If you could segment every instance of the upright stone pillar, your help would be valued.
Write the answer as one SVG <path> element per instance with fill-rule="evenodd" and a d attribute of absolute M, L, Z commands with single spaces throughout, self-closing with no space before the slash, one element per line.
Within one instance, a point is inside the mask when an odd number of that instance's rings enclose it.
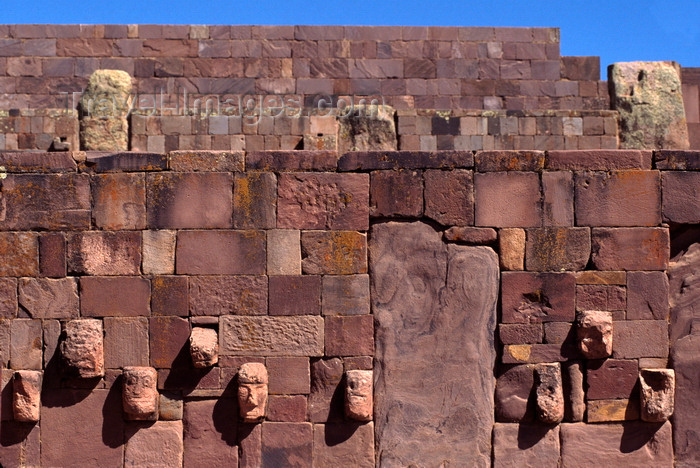
<path fill-rule="evenodd" d="M 120 70 L 96 70 L 90 77 L 87 87 L 80 102 L 80 150 L 113 151 L 128 151 L 128 115 L 132 101 L 131 93 L 132 89 L 132 81 L 129 74 Z"/>

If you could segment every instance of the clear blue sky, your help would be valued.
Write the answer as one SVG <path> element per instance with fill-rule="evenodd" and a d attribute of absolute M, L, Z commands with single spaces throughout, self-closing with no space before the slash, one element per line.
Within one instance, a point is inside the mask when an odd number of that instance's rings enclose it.
<path fill-rule="evenodd" d="M 60 0 L 5 0 L 0 10 L 0 23 L 11 23 L 162 24 L 306 24 L 387 25 L 486 26 L 555 26 L 561 28 L 561 51 L 563 55 L 600 55 L 603 75 L 606 65 L 618 61 L 647 60 L 674 60 L 686 67 L 700 67 L 700 0 L 657 0 L 645 1 L 595 0 L 581 1 L 577 0 L 449 1 L 376 1 L 360 0 L 347 2 L 236 0 L 139 0 L 129 0 L 80 2 Z"/>

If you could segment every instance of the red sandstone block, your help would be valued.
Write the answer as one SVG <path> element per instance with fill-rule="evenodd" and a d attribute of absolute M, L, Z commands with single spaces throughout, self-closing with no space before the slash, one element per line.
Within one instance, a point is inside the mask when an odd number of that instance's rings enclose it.
<path fill-rule="evenodd" d="M 265 273 L 266 263 L 265 232 L 261 231 L 179 231 L 177 235 L 176 258 L 176 274 L 204 275 L 209 274 L 223 274 L 227 275 L 246 274 L 260 275 Z"/>
<path fill-rule="evenodd" d="M 626 306 L 626 291 L 624 287 L 613 285 L 577 285 L 576 302 L 576 309 L 581 311 L 590 310 L 619 311 L 623 311 L 623 317 Z"/>
<path fill-rule="evenodd" d="M 669 233 L 667 228 L 592 228 L 592 261 L 596 268 L 600 270 L 665 270 L 668 264 L 670 253 Z"/>
<path fill-rule="evenodd" d="M 77 166 L 69 152 L 0 152 L 0 165 L 5 167 L 6 171 L 12 173 L 21 173 L 25 172 L 36 173 L 71 172 L 76 172 Z M 44 130 L 38 129 L 33 133 L 40 133 Z"/>
<path fill-rule="evenodd" d="M 321 280 L 321 276 L 302 275 L 304 276 L 269 276 L 269 315 L 320 315 Z"/>
<path fill-rule="evenodd" d="M 233 212 L 234 227 L 238 228 L 257 229 L 272 228 L 276 227 L 277 186 L 277 177 L 272 173 L 246 173 L 235 175 L 234 184 Z"/>
<path fill-rule="evenodd" d="M 232 194 L 233 178 L 231 174 L 223 173 L 164 173 L 162 174 L 148 174 L 146 179 L 147 191 L 147 214 L 148 226 L 152 228 L 229 228 L 232 224 Z"/>
<path fill-rule="evenodd" d="M 544 226 L 574 226 L 574 202 L 573 177 L 570 171 L 558 171 L 556 172 L 542 172 L 542 179 L 543 204 Z"/>
<path fill-rule="evenodd" d="M 171 317 L 154 317 L 149 319 L 150 362 L 152 367 L 161 368 L 170 368 L 180 353 L 188 344 L 190 333 L 190 326 L 188 320 L 183 318 L 169 316 Z M 185 350 L 189 356 L 189 352 L 186 348 Z"/>
<path fill-rule="evenodd" d="M 661 220 L 660 191 L 660 173 L 656 171 L 622 171 L 610 173 L 583 172 L 575 174 L 576 219 L 577 225 L 600 226 L 651 226 L 658 225 Z"/>
<path fill-rule="evenodd" d="M 662 203 L 663 219 L 668 222 L 694 224 L 700 222 L 700 201 L 697 195 L 697 191 L 700 186 L 700 173 L 696 172 L 685 172 L 669 171 L 662 173 L 662 193 L 663 199 Z"/>
<path fill-rule="evenodd" d="M 269 392 L 272 394 L 308 394 L 310 390 L 310 371 L 308 358 L 304 357 L 268 357 L 266 360 L 266 365 L 269 377 Z"/>
<path fill-rule="evenodd" d="M 473 155 L 471 151 L 394 151 L 390 152 L 374 151 L 366 152 L 351 152 L 343 154 L 338 162 L 338 171 L 370 170 L 393 169 L 470 168 L 474 165 Z"/>
<path fill-rule="evenodd" d="M 638 394 L 639 390 L 637 386 L 639 369 L 637 360 L 605 359 L 607 360 L 591 360 L 587 361 L 586 383 L 587 384 L 586 395 L 588 400 L 609 399 L 621 399 L 638 398 Z"/>
<path fill-rule="evenodd" d="M 477 171 L 482 172 L 509 171 L 540 171 L 543 169 L 545 160 L 545 153 L 541 151 L 477 151 L 475 155 L 475 167 Z"/>
<path fill-rule="evenodd" d="M 130 275 L 139 274 L 141 261 L 141 237 L 140 232 L 130 231 L 109 232 L 93 231 L 84 231 L 86 232 L 73 233 L 69 235 L 67 243 L 67 259 L 69 272 L 87 275 Z"/>
<path fill-rule="evenodd" d="M 17 287 L 17 280 L 13 278 L 0 278 L 0 318 L 5 319 L 11 319 L 16 317 L 18 308 Z"/>
<path fill-rule="evenodd" d="M 107 39 L 87 38 L 58 38 L 56 42 L 56 55 L 67 57 L 109 57 L 112 53 L 112 41 Z"/>
<path fill-rule="evenodd" d="M 456 169 L 450 172 L 433 170 L 429 170 L 424 172 L 425 188 L 425 215 L 444 225 L 451 225 L 462 226 L 474 224 L 474 214 L 473 173 L 469 171 Z"/>
<path fill-rule="evenodd" d="M 154 39 L 144 39 L 143 46 L 143 56 L 150 57 L 197 57 L 198 51 L 198 41 L 194 40 L 180 39 Z"/>
<path fill-rule="evenodd" d="M 547 152 L 546 169 L 553 170 L 591 170 L 598 171 L 631 170 L 637 169 L 642 170 L 650 170 L 652 167 L 652 152 L 644 150 L 597 150 L 591 151 L 569 150 L 567 151 L 561 150 Z"/>
<path fill-rule="evenodd" d="M 507 227 L 534 227 L 542 225 L 542 219 L 539 177 L 537 173 L 527 172 L 492 172 L 490 173 L 478 173 L 474 175 L 475 198 L 476 205 L 475 212 L 476 226 Z"/>
<path fill-rule="evenodd" d="M 38 244 L 38 237 L 35 233 L 23 232 L 2 232 L 0 235 L 0 276 L 37 276 L 39 273 Z"/>
<path fill-rule="evenodd" d="M 563 362 L 573 358 L 579 357 L 560 344 L 519 344 L 517 345 L 505 345 L 503 349 L 502 364 L 546 363 L 557 362 Z"/>
<path fill-rule="evenodd" d="M 251 170 L 274 171 L 334 171 L 337 165 L 338 153 L 334 151 L 253 151 L 246 154 L 246 169 Z"/>
<path fill-rule="evenodd" d="M 270 421 L 287 422 L 303 422 L 306 420 L 307 408 L 307 397 L 302 395 L 286 396 L 271 395 L 268 400 L 268 406 L 266 419 Z"/>
<path fill-rule="evenodd" d="M 367 238 L 366 234 L 350 231 L 303 231 L 301 236 L 302 250 L 302 270 L 304 274 L 326 274 L 341 275 L 367 273 Z"/>
<path fill-rule="evenodd" d="M 104 317 L 104 367 L 113 369 L 128 366 L 149 366 L 149 343 L 148 320 L 144 317 Z"/>
<path fill-rule="evenodd" d="M 651 358 L 666 358 L 668 355 L 668 326 L 666 320 L 630 320 L 626 321 L 617 321 L 613 322 L 613 357 L 620 359 Z"/>
<path fill-rule="evenodd" d="M 120 316 L 150 316 L 150 284 L 147 279 L 139 277 L 81 277 L 80 282 L 80 307 L 82 316 L 91 317 Z"/>
<path fill-rule="evenodd" d="M 184 468 L 190 468 L 205 466 L 211 468 L 223 468 L 227 466 L 237 466 L 238 460 L 238 447 L 236 443 L 237 417 L 235 417 L 237 410 L 234 399 L 228 398 L 200 400 L 185 400 L 183 413 L 184 433 L 183 437 L 184 451 Z"/>
<path fill-rule="evenodd" d="M 499 332 L 499 338 L 502 344 L 527 344 L 542 343 L 543 335 L 543 328 L 541 324 L 499 324 L 498 328 Z"/>
<path fill-rule="evenodd" d="M 359 316 L 331 316 L 325 318 L 325 356 L 347 356 L 370 355 L 374 354 L 374 324 L 372 315 L 363 315 Z"/>
<path fill-rule="evenodd" d="M 663 272 L 629 272 L 627 275 L 627 313 L 626 317 L 631 320 L 647 320 L 654 319 L 663 320 L 668 317 L 669 309 L 669 283 L 667 275 Z"/>
<path fill-rule="evenodd" d="M 151 311 L 153 316 L 187 316 L 189 312 L 188 295 L 188 278 L 183 276 L 154 276 L 151 281 Z"/>
<path fill-rule="evenodd" d="M 580 81 L 598 81 L 600 77 L 600 58 L 596 56 L 585 57 L 579 56 L 565 56 L 561 58 L 562 78 L 569 80 Z"/>
<path fill-rule="evenodd" d="M 115 230 L 124 229 L 144 229 L 146 224 L 145 187 L 143 174 L 112 174 L 96 175 L 92 177 L 93 215 L 96 227 L 103 229 Z"/>
<path fill-rule="evenodd" d="M 576 286 L 574 273 L 541 273 L 519 272 L 504 272 L 502 276 L 501 289 L 502 301 L 502 323 L 535 323 L 557 321 L 573 321 L 575 317 L 575 298 Z"/>
<path fill-rule="evenodd" d="M 312 466 L 313 442 L 312 424 L 308 423 L 262 422 L 262 466 Z"/>
<path fill-rule="evenodd" d="M 10 322 L 10 343 L 9 341 L 10 368 L 15 370 L 30 369 L 42 369 L 42 350 L 43 346 L 42 335 L 42 325 L 41 320 L 15 319 Z"/>
<path fill-rule="evenodd" d="M 89 168 L 93 166 L 96 172 L 134 172 L 143 171 L 147 172 L 154 171 L 159 171 L 167 169 L 167 155 L 158 153 L 147 153 L 143 152 L 129 151 L 130 152 L 109 153 L 105 154 L 101 152 L 88 152 L 86 161 Z M 163 121 L 170 121 L 168 119 Z"/>
<path fill-rule="evenodd" d="M 547 227 L 543 228 L 527 229 L 526 258 L 526 270 L 542 271 L 583 270 L 586 266 L 590 256 L 590 247 L 591 243 L 590 230 L 586 228 L 570 228 Z"/>
<path fill-rule="evenodd" d="M 189 308 L 191 316 L 211 316 L 232 314 L 239 315 L 266 315 L 268 311 L 268 284 L 266 276 L 257 276 L 243 275 L 241 276 L 201 276 L 189 278 Z"/>
<path fill-rule="evenodd" d="M 43 276 L 56 278 L 65 277 L 67 269 L 66 260 L 66 243 L 64 235 L 59 233 L 42 234 L 39 238 L 39 265 L 40 275 Z"/>
<path fill-rule="evenodd" d="M 370 214 L 375 217 L 396 216 L 419 217 L 423 211 L 423 185 L 420 171 L 409 170 L 375 171 L 371 173 L 370 194 Z"/>

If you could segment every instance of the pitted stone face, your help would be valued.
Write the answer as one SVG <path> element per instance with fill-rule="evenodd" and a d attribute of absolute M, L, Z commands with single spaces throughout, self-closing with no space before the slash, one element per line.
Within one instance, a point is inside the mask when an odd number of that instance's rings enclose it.
<path fill-rule="evenodd" d="M 40 371 L 23 370 L 15 372 L 13 386 L 13 406 L 14 420 L 22 422 L 38 422 L 40 417 L 40 401 L 42 374 Z"/>
<path fill-rule="evenodd" d="M 641 419 L 648 422 L 663 422 L 669 419 L 674 410 L 675 374 L 674 370 L 670 369 L 642 369 L 639 374 L 640 386 L 641 408 Z"/>
<path fill-rule="evenodd" d="M 346 372 L 345 411 L 346 417 L 360 421 L 371 421 L 373 413 L 373 371 L 369 370 L 351 370 Z"/>
<path fill-rule="evenodd" d="M 268 392 L 268 374 L 264 365 L 260 363 L 246 363 L 241 366 L 238 373 L 238 395 L 240 415 L 244 422 L 257 422 L 264 418 L 266 411 Z"/>
<path fill-rule="evenodd" d="M 553 424 L 559 423 L 563 420 L 564 414 L 564 401 L 561 370 L 560 363 L 542 363 L 535 366 L 537 406 L 537 417 L 542 423 Z"/>
<path fill-rule="evenodd" d="M 157 373 L 156 369 L 149 367 L 124 367 L 122 375 L 123 377 L 123 391 L 122 395 L 123 409 L 125 413 L 125 418 L 129 420 L 152 420 L 157 419 L 159 395 L 157 389 Z"/>
<path fill-rule="evenodd" d="M 194 367 L 199 368 L 209 367 L 215 365 L 218 361 L 218 333 L 213 329 L 198 327 L 192 329 L 189 342 L 190 344 L 190 353 Z"/>
<path fill-rule="evenodd" d="M 103 328 L 102 321 L 94 319 L 80 319 L 67 322 L 65 330 L 65 339 L 61 344 L 61 352 L 65 363 L 70 370 L 82 378 L 94 378 L 104 376 Z"/>
<path fill-rule="evenodd" d="M 613 346 L 613 328 L 612 313 L 604 311 L 585 311 L 577 314 L 577 334 L 579 342 L 579 348 L 583 355 L 588 359 L 599 359 L 608 357 L 612 354 Z"/>

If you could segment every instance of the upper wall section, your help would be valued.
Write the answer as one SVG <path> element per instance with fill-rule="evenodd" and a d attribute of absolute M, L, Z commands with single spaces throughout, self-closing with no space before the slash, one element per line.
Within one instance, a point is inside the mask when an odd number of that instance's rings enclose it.
<path fill-rule="evenodd" d="M 135 77 L 135 91 L 152 105 L 154 96 L 166 95 L 167 105 L 183 98 L 182 93 L 228 97 L 244 95 L 302 95 L 307 106 L 313 105 L 315 96 L 382 96 L 385 103 L 398 109 L 415 108 L 421 109 L 588 110 L 609 109 L 606 83 L 600 81 L 598 57 L 559 57 L 559 28 L 291 26 L 90 25 L 0 25 L 0 109 L 36 109 L 76 107 L 66 94 L 83 90 L 91 73 L 97 69 L 121 69 Z"/>
<path fill-rule="evenodd" d="M 683 96 L 691 148 L 696 149 L 700 148 L 700 68 L 682 68 L 682 90 Z"/>

